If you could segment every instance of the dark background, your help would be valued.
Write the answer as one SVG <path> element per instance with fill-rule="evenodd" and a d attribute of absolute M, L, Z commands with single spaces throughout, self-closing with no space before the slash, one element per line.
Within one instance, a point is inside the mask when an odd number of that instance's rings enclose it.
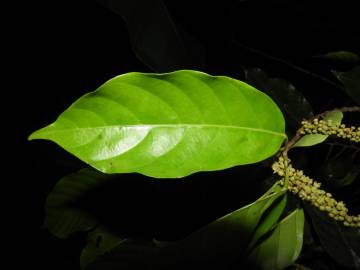
<path fill-rule="evenodd" d="M 151 72 L 150 68 L 139 60 L 132 50 L 127 26 L 121 17 L 94 1 L 45 2 L 15 3 L 9 10 L 10 17 L 3 24 L 6 28 L 5 52 L 9 86 L 5 91 L 9 98 L 3 100 L 4 107 L 10 106 L 5 115 L 5 122 L 10 119 L 11 143 L 4 142 L 6 148 L 10 147 L 9 161 L 10 175 L 6 176 L 5 209 L 9 215 L 2 223 L 6 226 L 3 237 L 10 242 L 2 247 L 16 256 L 13 265 L 37 269 L 77 269 L 79 253 L 85 242 L 83 234 L 76 234 L 68 240 L 57 239 L 41 228 L 43 220 L 43 206 L 47 195 L 58 179 L 67 174 L 81 168 L 84 164 L 52 143 L 44 141 L 27 142 L 27 136 L 33 131 L 51 122 L 76 99 L 85 93 L 95 90 L 99 85 L 116 75 L 132 71 Z M 269 1 L 196 1 L 183 0 L 179 1 L 165 1 L 170 13 L 179 25 L 202 44 L 205 58 L 204 71 L 214 75 L 226 75 L 241 79 L 243 66 L 263 67 L 270 73 L 290 80 L 303 91 L 317 113 L 323 108 L 322 95 L 334 95 L 333 104 L 345 97 L 336 88 L 281 62 L 272 60 L 267 55 L 277 57 L 334 80 L 326 68 L 326 64 L 313 61 L 312 56 L 338 50 L 359 51 L 359 26 L 355 5 L 345 1 Z M 129 234 L 156 235 L 164 239 L 177 239 L 212 220 L 253 200 L 262 190 L 257 189 L 260 179 L 271 174 L 270 169 L 264 169 L 257 175 L 250 166 L 213 173 L 200 173 L 180 181 L 158 182 L 139 175 L 126 175 L 113 195 L 116 199 L 104 202 L 100 194 L 91 201 L 105 211 L 100 218 L 119 225 L 121 230 Z M 254 192 L 247 192 L 254 186 Z M 196 68 L 190 65 L 183 68 Z M 169 65 L 169 71 L 175 68 Z"/>

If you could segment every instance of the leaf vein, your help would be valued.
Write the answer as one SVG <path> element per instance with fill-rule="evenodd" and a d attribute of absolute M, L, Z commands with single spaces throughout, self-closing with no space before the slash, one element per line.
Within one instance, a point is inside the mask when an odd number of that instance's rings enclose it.
<path fill-rule="evenodd" d="M 285 138 L 287 136 L 283 133 L 259 128 L 247 127 L 246 127 L 231 125 L 206 124 L 144 124 L 140 125 L 116 125 L 106 126 L 88 127 L 75 128 L 78 129 L 97 129 L 120 128 L 168 128 L 205 128 L 209 128 L 230 129 L 235 129 L 252 131 L 257 132 L 273 134 L 273 135 L 280 136 Z M 62 129 L 46 131 L 42 132 L 47 134 L 52 133 L 72 131 L 74 130 L 74 128 L 69 128 L 71 129 Z"/>

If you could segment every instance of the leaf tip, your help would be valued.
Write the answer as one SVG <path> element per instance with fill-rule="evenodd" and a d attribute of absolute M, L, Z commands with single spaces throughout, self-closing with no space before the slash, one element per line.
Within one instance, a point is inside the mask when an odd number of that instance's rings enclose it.
<path fill-rule="evenodd" d="M 29 141 L 37 139 L 42 139 L 41 132 L 40 132 L 41 130 L 42 129 L 38 130 L 37 130 L 30 134 L 27 139 Z"/>
<path fill-rule="evenodd" d="M 27 137 L 28 142 L 29 141 L 34 140 L 34 139 L 38 139 L 36 135 L 37 131 L 36 131 L 32 133 Z"/>
<path fill-rule="evenodd" d="M 50 130 L 48 129 L 51 128 L 52 125 L 48 125 L 50 126 L 47 126 L 43 128 L 37 130 L 30 134 L 27 139 L 29 141 L 37 139 L 45 139 L 47 138 L 44 133 Z"/>

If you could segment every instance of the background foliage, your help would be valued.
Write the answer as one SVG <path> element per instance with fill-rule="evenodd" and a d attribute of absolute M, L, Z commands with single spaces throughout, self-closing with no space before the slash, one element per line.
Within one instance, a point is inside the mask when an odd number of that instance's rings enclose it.
<path fill-rule="evenodd" d="M 265 86 L 284 112 L 290 133 L 294 132 L 298 119 L 336 107 L 356 104 L 353 87 L 343 88 L 337 77 L 348 85 L 347 74 L 356 74 L 357 69 L 344 73 L 358 65 L 358 57 L 321 56 L 334 51 L 358 52 L 360 43 L 354 7 L 346 1 L 324 5 L 310 1 L 224 1 L 211 3 L 199 1 L 197 5 L 190 1 L 153 1 L 151 6 L 145 6 L 147 1 L 128 1 L 142 7 L 132 12 L 117 14 L 95 2 L 78 2 L 66 1 L 57 4 L 27 3 L 14 13 L 27 22 L 16 27 L 9 33 L 17 53 L 10 66 L 18 72 L 11 82 L 19 84 L 13 98 L 21 94 L 19 102 L 20 113 L 13 116 L 12 125 L 16 141 L 11 157 L 14 175 L 7 178 L 12 181 L 6 199 L 11 209 L 9 222 L 15 220 L 17 225 L 10 228 L 15 238 L 8 247 L 20 258 L 15 262 L 24 268 L 32 265 L 49 269 L 76 269 L 81 249 L 85 245 L 84 234 L 77 233 L 65 241 L 54 238 L 47 231 L 39 229 L 43 221 L 43 206 L 48 193 L 62 176 L 81 168 L 83 164 L 54 145 L 41 143 L 27 144 L 25 140 L 30 131 L 50 122 L 74 100 L 115 75 L 132 71 L 169 71 L 181 68 L 201 69 L 212 74 L 222 74 L 247 81 L 259 87 Z M 180 239 L 213 220 L 253 201 L 270 186 L 271 171 L 266 162 L 219 172 L 194 174 L 185 182 L 155 182 L 136 175 L 127 175 L 123 182 L 106 185 L 83 202 L 104 224 L 109 224 L 121 233 L 132 235 L 155 236 L 162 240 Z M 330 141 L 322 145 L 293 150 L 293 162 L 318 179 L 337 197 L 344 200 L 355 213 L 360 211 L 358 171 L 359 157 L 354 153 L 359 150 Z M 354 236 L 319 218 L 312 218 L 306 226 L 303 254 L 298 262 L 313 269 L 339 269 L 353 266 L 348 252 L 354 249 L 348 241 Z M 348 114 L 343 121 L 359 126 L 359 114 Z M 313 229 L 328 227 L 327 234 L 318 235 Z M 123 4 L 121 11 L 133 10 L 131 6 Z M 120 217 L 114 214 L 113 205 L 117 205 L 116 213 L 122 213 Z M 310 209 L 305 215 L 313 216 Z M 289 101 L 289 92 L 294 98 Z M 172 44 L 164 48 L 161 44 Z M 159 39 L 168 41 L 160 44 Z"/>

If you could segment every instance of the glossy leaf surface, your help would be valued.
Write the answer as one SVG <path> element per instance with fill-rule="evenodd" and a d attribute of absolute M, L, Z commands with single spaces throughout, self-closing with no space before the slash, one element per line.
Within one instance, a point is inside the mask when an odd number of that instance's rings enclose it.
<path fill-rule="evenodd" d="M 277 152 L 285 138 L 284 129 L 284 120 L 281 112 L 274 102 L 268 96 L 243 82 L 223 76 L 211 76 L 201 72 L 184 70 L 165 74 L 128 73 L 114 78 L 103 85 L 96 91 L 82 97 L 74 103 L 52 124 L 33 133 L 29 139 L 46 139 L 51 140 L 90 165 L 105 173 L 123 173 L 136 172 L 149 176 L 160 178 L 171 178 L 182 177 L 198 171 L 206 171 L 219 170 L 238 165 L 254 163 L 264 160 Z"/>

